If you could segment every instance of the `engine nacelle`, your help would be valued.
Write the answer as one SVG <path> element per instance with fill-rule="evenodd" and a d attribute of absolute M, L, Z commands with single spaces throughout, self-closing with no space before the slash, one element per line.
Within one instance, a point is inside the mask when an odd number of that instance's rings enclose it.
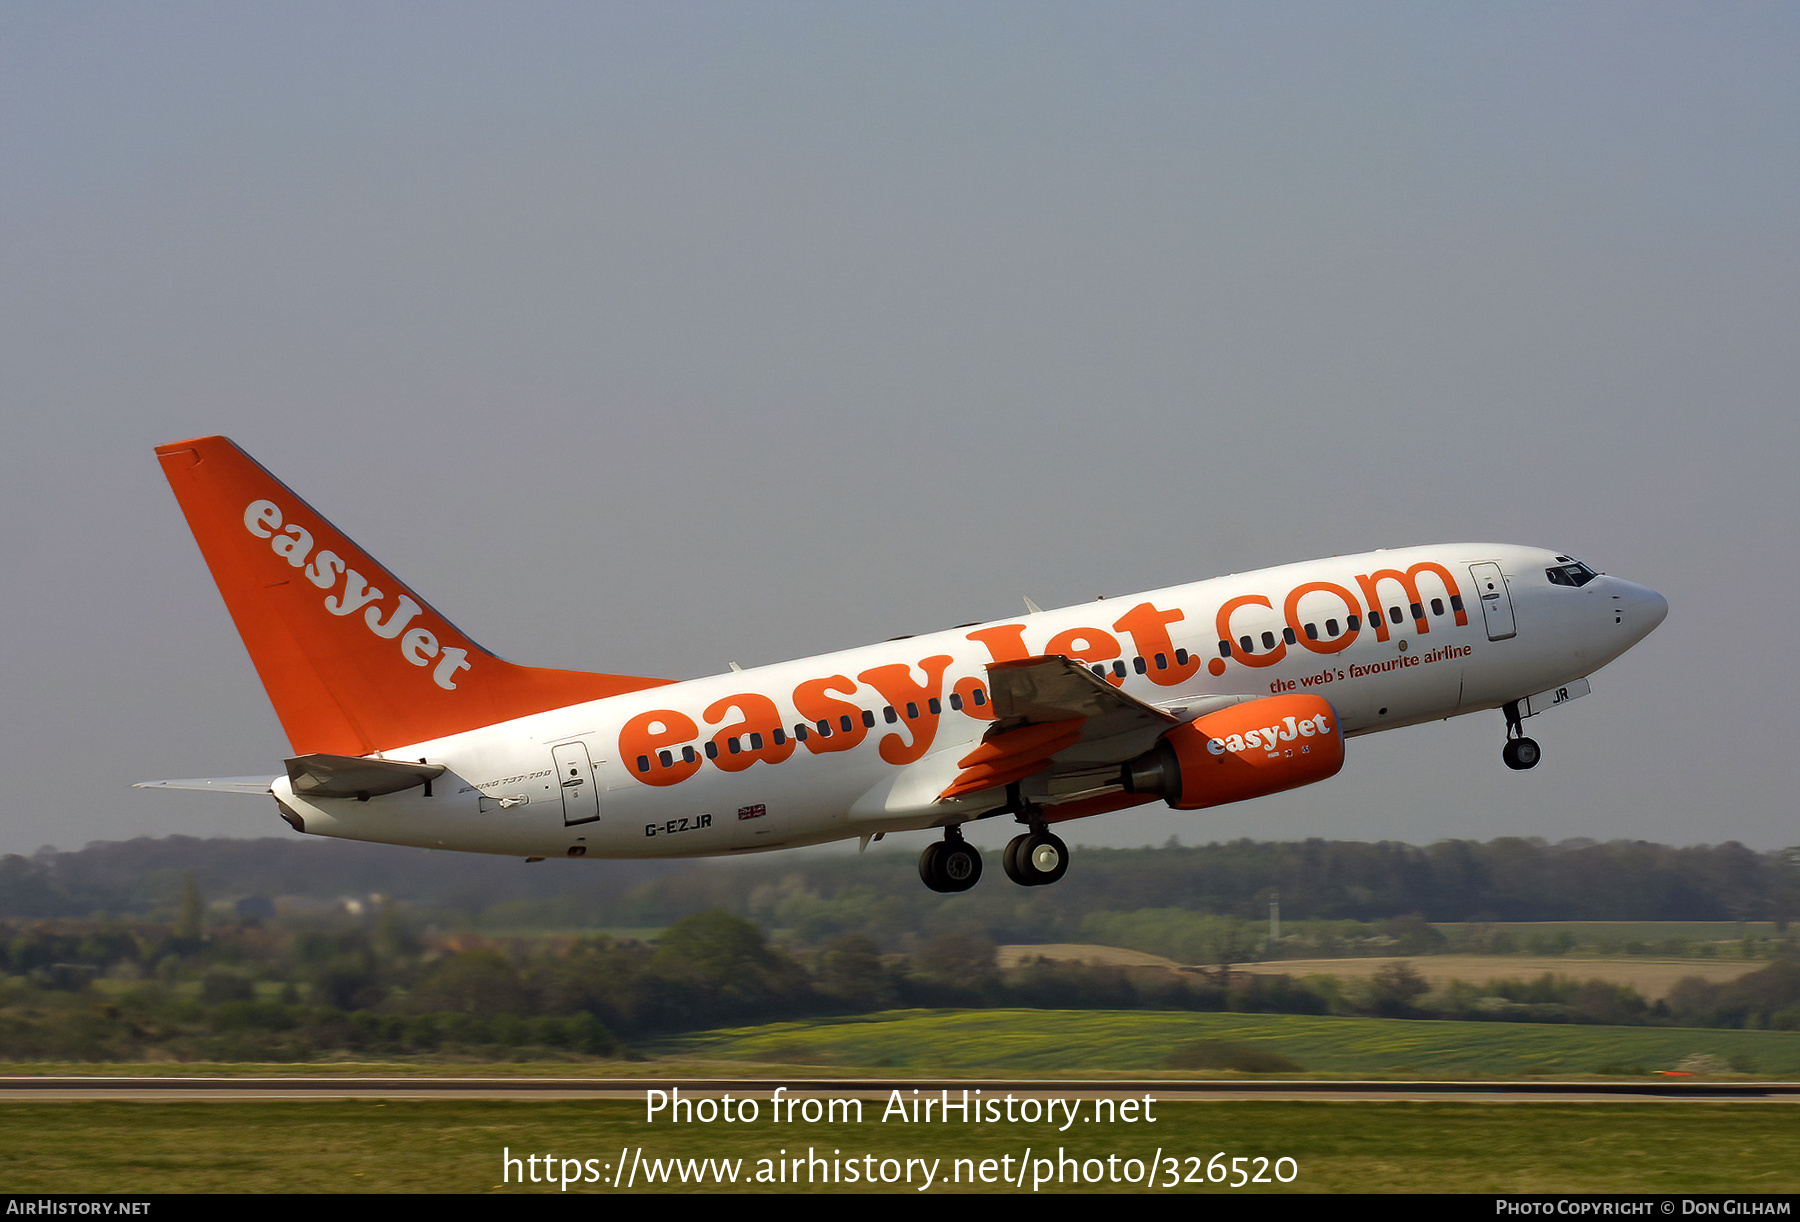
<path fill-rule="evenodd" d="M 1313 694 L 1289 694 L 1250 701 L 1209 714 L 1168 732 L 1151 750 L 1124 766 L 1123 784 L 1127 792 L 1155 795 L 1177 809 L 1202 809 L 1282 791 L 1330 778 L 1341 769 L 1344 758 L 1343 734 L 1331 703 Z"/>

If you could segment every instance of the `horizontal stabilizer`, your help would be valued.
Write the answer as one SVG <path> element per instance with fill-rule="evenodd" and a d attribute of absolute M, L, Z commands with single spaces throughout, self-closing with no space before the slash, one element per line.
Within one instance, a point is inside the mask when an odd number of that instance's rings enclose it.
<path fill-rule="evenodd" d="M 266 776 L 201 778 L 161 780 L 135 783 L 132 787 L 242 794 L 266 795 L 270 792 L 274 779 Z"/>
<path fill-rule="evenodd" d="M 309 798 L 361 798 L 399 792 L 427 784 L 447 770 L 444 766 L 322 754 L 315 754 L 286 760 L 289 779 L 297 795 Z"/>

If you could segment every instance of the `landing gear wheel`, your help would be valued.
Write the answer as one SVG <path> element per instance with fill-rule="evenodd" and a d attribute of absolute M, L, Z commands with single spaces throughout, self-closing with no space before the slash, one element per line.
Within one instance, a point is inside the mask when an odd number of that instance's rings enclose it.
<path fill-rule="evenodd" d="M 978 850 L 959 838 L 934 842 L 921 853 L 919 864 L 920 877 L 927 887 L 941 893 L 955 893 L 965 891 L 974 886 L 982 874 L 982 859 Z"/>
<path fill-rule="evenodd" d="M 1016 836 L 1007 846 L 1004 864 L 1009 877 L 1021 886 L 1042 886 L 1056 882 L 1066 873 L 1069 857 L 1066 845 L 1056 836 L 1047 832 L 1037 832 Z"/>
<path fill-rule="evenodd" d="M 1541 749 L 1534 739 L 1526 737 L 1508 740 L 1503 749 L 1503 760 L 1508 767 L 1514 770 L 1527 770 L 1535 767 L 1541 758 Z"/>
<path fill-rule="evenodd" d="M 949 889 L 941 883 L 944 878 L 941 868 L 940 861 L 945 845 L 944 841 L 934 841 L 926 846 L 919 858 L 918 869 L 921 880 L 930 889 L 941 892 Z"/>
<path fill-rule="evenodd" d="M 979 881 L 982 871 L 982 860 L 979 850 L 961 840 L 954 842 L 945 842 L 943 852 L 939 859 L 940 866 L 950 885 L 944 889 L 954 892 L 966 891 Z"/>
<path fill-rule="evenodd" d="M 1023 833 L 1010 840 L 1003 853 L 1003 867 L 1009 879 L 1021 886 L 1033 885 L 1025 872 L 1025 867 L 1021 865 L 1021 851 L 1030 838 L 1029 833 Z"/>

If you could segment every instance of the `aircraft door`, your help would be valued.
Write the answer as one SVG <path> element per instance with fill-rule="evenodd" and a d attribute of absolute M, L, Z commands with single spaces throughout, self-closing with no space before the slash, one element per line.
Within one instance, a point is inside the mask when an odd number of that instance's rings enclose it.
<path fill-rule="evenodd" d="M 1488 639 L 1496 641 L 1513 637 L 1517 633 L 1508 589 L 1499 565 L 1493 561 L 1470 564 L 1470 571 L 1480 598 Z"/>
<path fill-rule="evenodd" d="M 566 827 L 596 821 L 600 816 L 598 790 L 590 757 L 584 742 L 574 742 L 553 746 L 553 758 L 561 794 Z"/>

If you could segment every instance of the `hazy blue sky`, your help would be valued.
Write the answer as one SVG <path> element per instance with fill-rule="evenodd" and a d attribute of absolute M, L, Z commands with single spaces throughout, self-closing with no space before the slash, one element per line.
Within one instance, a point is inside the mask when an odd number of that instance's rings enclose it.
<path fill-rule="evenodd" d="M 1221 837 L 1483 838 L 1505 835 L 1800 843 L 1793 793 L 1800 377 L 1800 8 L 1790 4 L 117 4 L 0 2 L 0 401 L 4 416 L 4 852 L 147 834 L 288 835 L 269 802 L 130 791 L 135 779 L 276 771 L 288 748 L 151 453 L 159 442 L 226 432 L 489 647 L 522 663 L 686 677 L 1017 612 L 1024 593 L 1045 607 L 1338 552 L 1469 538 L 1547 545 L 1663 591 L 1672 607 L 1664 627 L 1594 681 L 1594 695 L 1531 724 L 1546 761 L 1530 775 L 1504 769 L 1498 713 L 1358 740 L 1335 782 L 1224 811 L 1131 813 L 1076 825 L 1071 840 L 1126 844 Z"/>

